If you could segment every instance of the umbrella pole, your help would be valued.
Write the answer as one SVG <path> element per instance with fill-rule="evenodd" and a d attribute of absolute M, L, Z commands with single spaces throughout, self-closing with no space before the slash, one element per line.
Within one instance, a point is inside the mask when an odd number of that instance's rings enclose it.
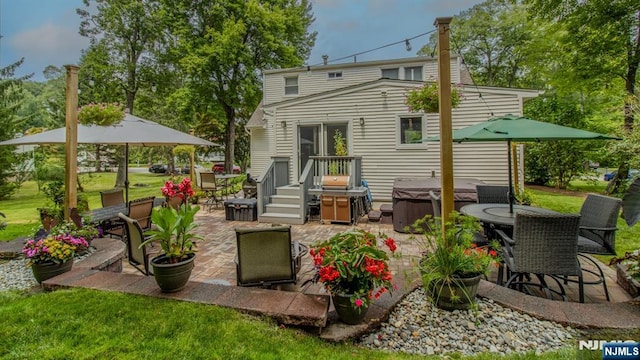
<path fill-rule="evenodd" d="M 508 152 L 507 150 L 508 158 L 508 165 L 509 187 L 509 207 L 510 213 L 513 213 L 514 194 L 513 191 L 512 174 L 512 170 L 511 147 L 511 141 L 509 140 L 507 141 L 508 147 Z"/>
<path fill-rule="evenodd" d="M 126 204 L 128 204 L 129 196 L 129 187 L 128 170 L 129 150 L 128 143 L 126 143 L 125 146 L 125 196 L 125 200 Z"/>

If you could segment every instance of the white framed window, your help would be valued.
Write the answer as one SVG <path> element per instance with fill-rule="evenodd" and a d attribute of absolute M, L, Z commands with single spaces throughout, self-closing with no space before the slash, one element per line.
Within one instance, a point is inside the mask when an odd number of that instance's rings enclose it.
<path fill-rule="evenodd" d="M 417 66 L 415 67 L 406 67 L 404 68 L 405 76 L 405 80 L 423 81 L 422 72 L 422 66 Z"/>
<path fill-rule="evenodd" d="M 299 93 L 298 90 L 298 76 L 293 76 L 295 77 L 285 77 L 285 95 L 296 95 Z"/>
<path fill-rule="evenodd" d="M 423 148 L 427 145 L 423 141 L 426 136 L 426 121 L 423 115 L 413 115 L 402 115 L 398 116 L 398 124 L 397 129 L 398 133 L 397 140 L 398 145 L 404 147 L 418 147 Z"/>
<path fill-rule="evenodd" d="M 337 71 L 333 72 L 328 72 L 328 79 L 342 79 L 343 75 L 342 71 Z"/>
<path fill-rule="evenodd" d="M 381 76 L 382 78 L 395 79 L 399 79 L 399 68 L 390 68 L 386 69 L 382 69 L 381 72 Z"/>

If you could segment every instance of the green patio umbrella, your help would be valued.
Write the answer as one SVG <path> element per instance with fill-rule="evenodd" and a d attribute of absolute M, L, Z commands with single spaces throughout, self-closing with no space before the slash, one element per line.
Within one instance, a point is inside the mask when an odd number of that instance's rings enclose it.
<path fill-rule="evenodd" d="M 512 141 L 524 142 L 558 140 L 620 140 L 619 138 L 597 133 L 550 123 L 534 120 L 519 116 L 510 114 L 499 117 L 495 117 L 483 122 L 453 131 L 453 142 L 466 142 L 507 141 L 507 152 L 508 156 L 510 211 L 513 212 L 513 201 L 512 166 L 511 157 L 509 151 Z M 439 141 L 439 136 L 426 138 L 426 141 Z"/>

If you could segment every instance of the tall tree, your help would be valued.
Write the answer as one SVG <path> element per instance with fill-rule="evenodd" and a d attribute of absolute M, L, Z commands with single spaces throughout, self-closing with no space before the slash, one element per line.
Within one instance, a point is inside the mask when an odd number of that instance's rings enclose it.
<path fill-rule="evenodd" d="M 636 0 L 591 0 L 587 1 L 539 0 L 525 0 L 531 7 L 531 14 L 563 24 L 567 28 L 562 39 L 568 51 L 563 52 L 570 58 L 572 66 L 567 69 L 567 75 L 579 78 L 594 78 L 593 73 L 605 77 L 605 83 L 600 85 L 607 86 L 621 78 L 624 82 L 623 111 L 624 127 L 628 133 L 633 129 L 635 118 L 633 105 L 639 101 L 636 89 L 638 72 L 640 67 L 640 3 Z M 629 167 L 627 160 L 618 163 L 619 169 L 611 190 L 615 191 L 626 179 Z"/>
<path fill-rule="evenodd" d="M 76 9 L 77 14 L 81 16 L 80 34 L 89 38 L 91 44 L 85 59 L 95 60 L 84 64 L 89 64 L 91 76 L 97 77 L 101 84 L 109 87 L 111 82 L 117 84 L 124 94 L 125 103 L 130 113 L 134 113 L 135 97 L 142 83 L 150 87 L 154 64 L 154 60 L 151 54 L 158 35 L 162 30 L 158 21 L 158 1 L 124 0 L 83 0 L 86 9 Z M 116 186 L 124 186 L 125 174 L 127 167 L 123 155 L 119 160 Z M 105 54 L 108 56 L 100 58 L 99 54 Z"/>
<path fill-rule="evenodd" d="M 535 30 L 534 24 L 528 20 L 526 9 L 517 3 L 509 0 L 488 0 L 464 11 L 454 17 L 451 24 L 452 42 L 452 49 L 463 56 L 465 64 L 473 76 L 475 82 L 479 85 L 514 87 L 523 87 L 523 81 L 527 76 L 526 60 L 530 50 L 529 45 L 534 38 Z M 429 43 L 420 50 L 418 54 L 430 54 L 435 47 L 437 38 L 435 33 L 430 39 Z"/>
<path fill-rule="evenodd" d="M 14 78 L 15 70 L 23 63 L 24 58 L 16 62 L 0 69 L 0 125 L 0 140 L 5 140 L 12 139 L 21 129 L 21 120 L 17 115 L 23 99 L 23 94 L 22 83 L 32 75 L 25 76 L 18 78 Z M 10 179 L 14 174 L 15 167 L 11 164 L 16 164 L 17 160 L 14 147 L 8 146 L 2 146 L 0 149 L 0 163 L 4 164 L 0 168 L 0 200 L 4 200 L 10 197 L 16 191 L 16 185 Z"/>
<path fill-rule="evenodd" d="M 260 73 L 262 69 L 298 66 L 307 58 L 317 35 L 308 31 L 313 19 L 311 3 L 307 0 L 229 0 L 225 2 L 193 0 L 161 0 L 167 16 L 166 23 L 170 30 L 165 36 L 168 54 L 185 73 L 188 79 L 188 84 L 196 98 L 197 110 L 202 119 L 216 119 L 220 113 L 224 118 L 225 130 L 224 135 L 226 172 L 231 172 L 235 155 L 236 125 L 240 118 L 245 118 L 255 109 L 261 97 Z"/>

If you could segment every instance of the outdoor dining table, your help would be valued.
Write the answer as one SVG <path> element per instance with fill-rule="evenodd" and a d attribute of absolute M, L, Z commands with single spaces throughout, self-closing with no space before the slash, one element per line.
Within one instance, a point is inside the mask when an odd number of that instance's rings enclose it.
<path fill-rule="evenodd" d="M 120 203 L 122 204 L 115 205 L 99 208 L 94 209 L 87 212 L 83 213 L 83 216 L 87 216 L 90 218 L 90 222 L 96 224 L 102 224 L 110 222 L 120 222 L 118 215 L 120 213 L 128 214 L 128 207 L 127 203 Z M 161 197 L 156 197 L 154 200 L 154 207 L 161 206 L 165 203 L 165 199 Z"/>
<path fill-rule="evenodd" d="M 504 227 L 513 226 L 515 221 L 515 216 L 517 213 L 540 214 L 558 214 L 558 212 L 548 209 L 524 205 L 513 205 L 513 212 L 510 212 L 509 204 L 483 203 L 479 203 L 475 204 L 468 204 L 461 207 L 460 212 L 465 215 L 476 217 L 482 222 L 488 224 L 492 224 Z"/>

